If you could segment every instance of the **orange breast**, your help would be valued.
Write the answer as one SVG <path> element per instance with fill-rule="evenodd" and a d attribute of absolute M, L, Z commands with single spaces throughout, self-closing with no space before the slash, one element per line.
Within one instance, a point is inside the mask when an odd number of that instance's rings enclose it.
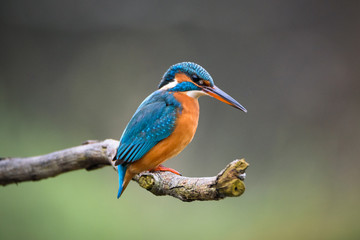
<path fill-rule="evenodd" d="M 155 146 L 146 154 L 140 159 L 129 166 L 127 171 L 129 171 L 134 174 L 138 173 L 155 168 L 156 167 L 165 161 L 177 155 L 190 143 L 193 138 L 197 128 L 199 115 L 199 107 L 198 100 L 188 96 L 184 93 L 174 93 L 174 97 L 181 103 L 182 107 L 182 111 L 178 113 L 176 124 L 173 133 L 169 137 L 161 141 Z"/>

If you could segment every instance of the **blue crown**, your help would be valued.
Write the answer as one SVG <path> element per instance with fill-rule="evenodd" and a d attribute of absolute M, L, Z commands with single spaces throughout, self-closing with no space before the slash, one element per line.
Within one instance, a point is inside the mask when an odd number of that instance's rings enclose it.
<path fill-rule="evenodd" d="M 192 62 L 182 62 L 171 66 L 166 72 L 163 77 L 159 85 L 159 89 L 160 88 L 173 81 L 176 73 L 183 73 L 189 76 L 189 77 L 194 74 L 198 75 L 201 79 L 209 81 L 211 86 L 215 85 L 214 84 L 212 77 L 210 75 L 204 68 L 197 64 Z"/>

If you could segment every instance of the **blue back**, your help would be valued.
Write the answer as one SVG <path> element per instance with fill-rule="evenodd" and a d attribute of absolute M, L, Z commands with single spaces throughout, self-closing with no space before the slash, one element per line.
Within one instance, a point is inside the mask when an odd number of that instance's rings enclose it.
<path fill-rule="evenodd" d="M 142 157 L 153 147 L 160 141 L 168 137 L 174 130 L 177 112 L 182 110 L 179 102 L 174 98 L 173 94 L 167 91 L 158 90 L 145 99 L 139 107 L 125 129 L 120 141 L 116 156 L 115 155 L 116 163 L 126 165 L 135 161 Z"/>

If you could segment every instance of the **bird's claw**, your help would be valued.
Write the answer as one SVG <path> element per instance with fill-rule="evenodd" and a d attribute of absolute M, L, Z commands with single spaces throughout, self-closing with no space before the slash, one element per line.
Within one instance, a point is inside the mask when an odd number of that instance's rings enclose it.
<path fill-rule="evenodd" d="M 165 167 L 163 165 L 159 165 L 159 166 L 153 169 L 149 170 L 149 172 L 164 171 L 172 172 L 173 173 L 180 176 L 182 175 L 177 171 L 171 168 Z"/>

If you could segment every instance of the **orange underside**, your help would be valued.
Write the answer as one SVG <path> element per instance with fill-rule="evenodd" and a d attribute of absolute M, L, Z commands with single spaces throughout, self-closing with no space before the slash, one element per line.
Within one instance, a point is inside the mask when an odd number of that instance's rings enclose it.
<path fill-rule="evenodd" d="M 146 154 L 140 159 L 128 166 L 125 176 L 123 184 L 123 192 L 133 176 L 141 172 L 156 168 L 158 166 L 162 163 L 171 158 L 177 155 L 190 143 L 193 138 L 197 128 L 199 115 L 199 107 L 198 100 L 188 96 L 184 93 L 176 92 L 173 96 L 182 104 L 182 111 L 178 115 L 174 131 L 169 137 L 161 141 L 156 145 Z"/>

